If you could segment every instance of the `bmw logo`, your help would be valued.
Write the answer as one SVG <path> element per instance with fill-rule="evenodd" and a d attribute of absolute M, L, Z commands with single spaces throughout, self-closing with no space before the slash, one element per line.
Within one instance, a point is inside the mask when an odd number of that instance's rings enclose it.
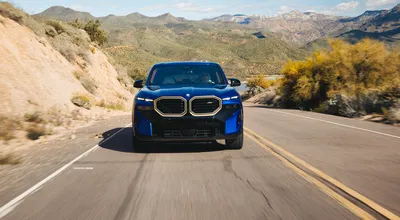
<path fill-rule="evenodd" d="M 190 97 L 190 94 L 186 94 L 186 97 Z"/>

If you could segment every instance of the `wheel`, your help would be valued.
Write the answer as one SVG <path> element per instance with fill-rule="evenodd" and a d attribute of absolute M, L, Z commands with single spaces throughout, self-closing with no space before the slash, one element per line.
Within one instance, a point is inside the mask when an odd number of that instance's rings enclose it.
<path fill-rule="evenodd" d="M 142 152 L 143 148 L 143 143 L 136 138 L 137 137 L 132 134 L 132 145 L 131 147 L 133 152 Z"/>
<path fill-rule="evenodd" d="M 236 139 L 232 140 L 225 140 L 226 147 L 229 149 L 241 149 L 243 146 L 243 133 L 241 133 Z"/>

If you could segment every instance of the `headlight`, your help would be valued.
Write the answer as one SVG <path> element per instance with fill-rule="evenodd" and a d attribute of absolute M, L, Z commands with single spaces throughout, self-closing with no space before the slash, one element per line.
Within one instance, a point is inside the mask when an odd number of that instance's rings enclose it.
<path fill-rule="evenodd" d="M 227 101 L 233 99 L 238 99 L 238 96 L 231 96 L 233 97 L 228 97 L 222 99 L 225 101 Z"/>
<path fill-rule="evenodd" d="M 138 97 L 136 99 L 140 101 L 153 102 L 153 99 L 150 99 Z"/>

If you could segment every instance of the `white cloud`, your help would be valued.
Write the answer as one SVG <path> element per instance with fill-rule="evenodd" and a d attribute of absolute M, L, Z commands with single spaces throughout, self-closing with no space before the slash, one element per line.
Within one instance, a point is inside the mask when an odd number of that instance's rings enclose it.
<path fill-rule="evenodd" d="M 345 11 L 352 10 L 358 7 L 359 3 L 360 2 L 354 1 L 349 1 L 351 2 L 346 2 L 338 4 L 334 9 L 341 11 Z"/>
<path fill-rule="evenodd" d="M 194 3 L 186 2 L 180 2 L 176 4 L 173 7 L 181 11 L 191 12 L 204 13 L 208 13 L 216 11 L 216 9 L 214 8 L 203 8 Z"/>
<path fill-rule="evenodd" d="M 288 6 L 280 6 L 279 10 L 278 10 L 277 14 L 282 14 L 287 13 L 293 10 L 294 9 Z"/>
<path fill-rule="evenodd" d="M 367 9 L 378 9 L 383 6 L 391 4 L 394 4 L 398 1 L 396 0 L 366 0 L 366 5 Z"/>

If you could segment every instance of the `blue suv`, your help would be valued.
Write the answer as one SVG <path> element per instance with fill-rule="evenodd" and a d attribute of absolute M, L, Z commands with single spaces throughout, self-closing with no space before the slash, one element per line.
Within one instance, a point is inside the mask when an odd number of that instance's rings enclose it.
<path fill-rule="evenodd" d="M 227 79 L 221 67 L 217 63 L 207 62 L 168 62 L 154 65 L 151 69 L 147 78 L 146 82 L 139 80 L 135 81 L 134 87 L 141 88 L 135 97 L 133 106 L 132 119 L 133 136 L 132 137 L 134 150 L 144 147 L 142 142 L 193 141 L 212 141 L 224 139 L 227 147 L 231 149 L 241 149 L 243 145 L 243 108 L 240 95 L 233 87 L 242 85 L 239 80 L 233 78 Z"/>

